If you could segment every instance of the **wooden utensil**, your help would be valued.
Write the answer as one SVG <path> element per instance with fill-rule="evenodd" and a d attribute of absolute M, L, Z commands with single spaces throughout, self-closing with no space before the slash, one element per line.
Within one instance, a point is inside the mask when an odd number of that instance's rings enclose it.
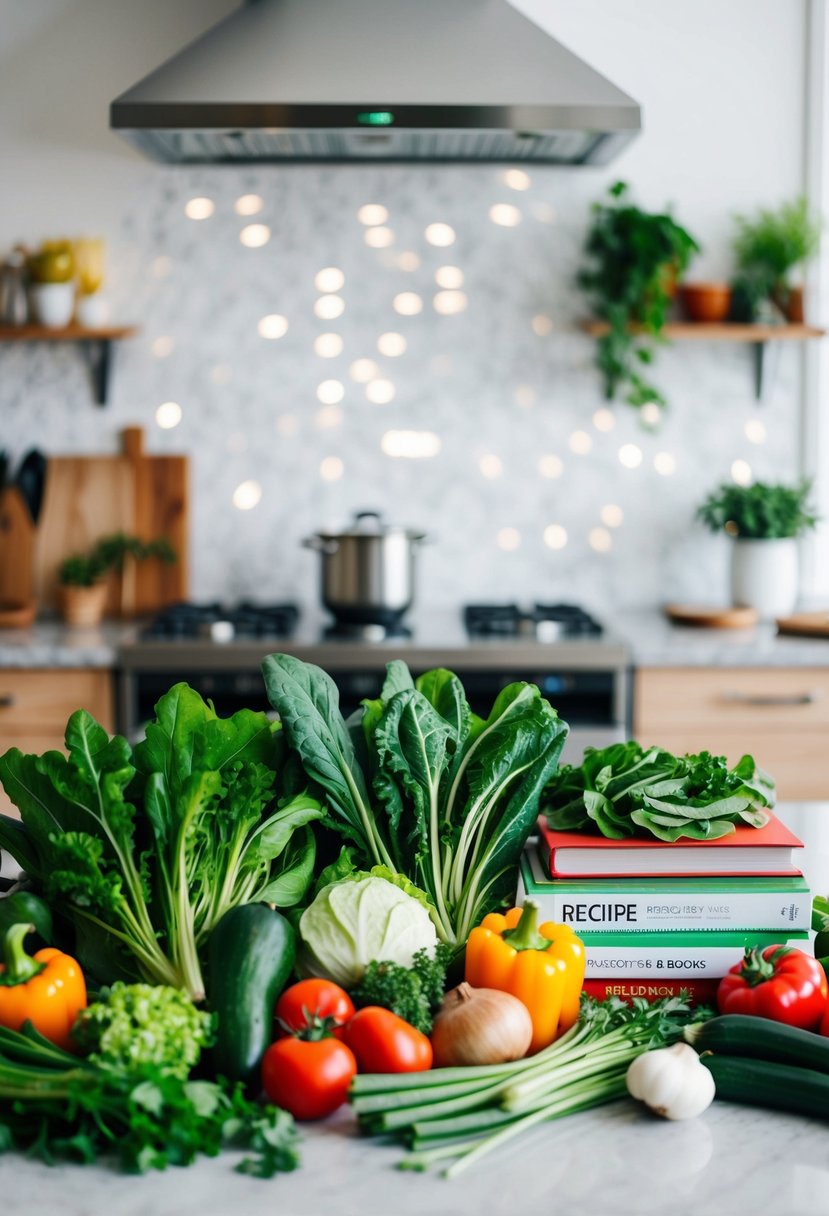
<path fill-rule="evenodd" d="M 721 608 L 686 605 L 667 605 L 664 609 L 666 615 L 673 623 L 704 628 L 748 628 L 754 626 L 759 618 L 755 609 L 743 607 L 725 607 Z"/>
<path fill-rule="evenodd" d="M 782 634 L 805 636 L 815 638 L 829 638 L 829 609 L 818 612 L 814 612 L 795 614 L 787 618 L 781 618 L 776 621 L 778 632 Z"/>

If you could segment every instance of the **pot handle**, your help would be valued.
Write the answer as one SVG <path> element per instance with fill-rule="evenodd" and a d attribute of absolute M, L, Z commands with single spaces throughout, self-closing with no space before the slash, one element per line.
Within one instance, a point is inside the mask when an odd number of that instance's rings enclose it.
<path fill-rule="evenodd" d="M 303 547 L 330 556 L 337 552 L 339 546 L 335 540 L 331 539 L 325 539 L 315 535 L 303 539 L 301 543 Z"/>

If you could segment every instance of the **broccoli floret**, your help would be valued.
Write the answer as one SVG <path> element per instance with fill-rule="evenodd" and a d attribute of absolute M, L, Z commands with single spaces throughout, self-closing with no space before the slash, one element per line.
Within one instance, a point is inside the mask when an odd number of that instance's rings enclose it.
<path fill-rule="evenodd" d="M 139 1071 L 149 1064 L 184 1080 L 199 1061 L 202 1049 L 213 1041 L 213 1017 L 195 1007 L 187 994 L 171 987 L 115 982 L 110 989 L 101 989 L 100 999 L 81 1012 L 72 1031 L 72 1038 L 95 1064 L 123 1072 Z"/>
<path fill-rule="evenodd" d="M 373 961 L 367 966 L 361 985 L 351 994 L 359 1006 L 379 1005 L 389 1009 L 426 1035 L 431 1031 L 434 1013 L 443 1001 L 446 971 L 453 954 L 451 947 L 439 942 L 432 956 L 425 948 L 414 953 L 411 969 L 389 961 Z"/>

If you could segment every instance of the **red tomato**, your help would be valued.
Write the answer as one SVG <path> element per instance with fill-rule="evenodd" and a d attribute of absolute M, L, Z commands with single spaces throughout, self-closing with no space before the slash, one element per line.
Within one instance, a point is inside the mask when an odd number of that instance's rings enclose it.
<path fill-rule="evenodd" d="M 265 1053 L 262 1066 L 262 1081 L 265 1092 L 272 1102 L 288 1111 L 298 1120 L 310 1120 L 321 1119 L 332 1113 L 346 1101 L 350 1083 L 357 1071 L 357 1063 L 351 1050 L 343 1043 L 332 1037 L 311 1041 L 293 1037 L 286 1037 L 271 1045 Z"/>
<path fill-rule="evenodd" d="M 368 1006 L 355 1014 L 345 1028 L 345 1041 L 355 1055 L 361 1072 L 376 1073 L 396 1073 L 424 1071 L 431 1067 L 433 1058 L 432 1047 L 428 1037 L 392 1012 L 379 1006 Z"/>
<path fill-rule="evenodd" d="M 773 945 L 761 950 L 747 950 L 745 958 L 721 980 L 717 993 L 717 1003 L 720 1014 L 745 1014 L 763 1017 L 806 1030 L 818 1030 L 827 1005 L 827 979 L 819 962 L 799 949 Z"/>
<path fill-rule="evenodd" d="M 335 1037 L 342 1038 L 342 1027 L 353 1017 L 355 1010 L 352 1000 L 342 988 L 328 980 L 311 978 L 299 982 L 286 989 L 279 998 L 275 1013 L 280 1029 L 297 1032 L 304 1030 L 312 1019 L 332 1019 L 336 1025 L 331 1029 Z"/>

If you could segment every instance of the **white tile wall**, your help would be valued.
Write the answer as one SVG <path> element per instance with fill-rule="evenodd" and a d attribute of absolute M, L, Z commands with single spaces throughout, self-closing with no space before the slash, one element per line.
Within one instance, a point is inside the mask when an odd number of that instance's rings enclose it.
<path fill-rule="evenodd" d="M 598 429 L 593 416 L 603 405 L 589 340 L 574 328 L 584 308 L 573 285 L 589 204 L 607 185 L 594 171 L 531 170 L 529 190 L 510 189 L 500 168 L 303 168 L 287 170 L 174 170 L 148 166 L 110 253 L 110 293 L 116 318 L 141 323 L 141 337 L 118 348 L 111 406 L 94 408 L 80 355 L 73 348 L 22 344 L 0 347 L 0 442 L 18 455 L 33 442 L 53 452 L 114 450 L 121 425 L 141 422 L 155 451 L 189 451 L 194 463 L 193 591 L 198 597 L 253 595 L 315 601 L 317 557 L 299 547 L 302 536 L 370 506 L 434 535 L 420 565 L 419 603 L 440 606 L 485 597 L 580 599 L 599 611 L 675 598 L 716 600 L 726 594 L 726 542 L 703 533 L 692 521 L 694 506 L 742 458 L 758 476 L 790 478 L 795 471 L 800 361 L 797 347 L 782 348 L 765 403 L 754 402 L 749 350 L 728 344 L 681 343 L 661 353 L 654 373 L 672 406 L 659 432 L 647 433 L 626 407 L 614 406 L 611 430 Z M 328 321 L 315 315 L 316 275 L 325 267 L 343 271 L 342 314 Z M 426 459 L 390 458 L 380 446 L 388 431 L 416 431 L 440 451 Z M 356 213 L 367 203 L 389 211 L 376 248 Z M 375 361 L 380 387 L 354 381 L 349 368 L 358 359 Z M 406 353 L 390 358 L 378 351 L 378 337 L 389 332 L 405 336 Z M 242 245 L 239 234 L 250 224 L 267 224 L 271 238 L 258 248 Z M 511 228 L 491 222 L 489 209 L 501 203 L 517 208 L 521 221 Z M 193 197 L 212 199 L 215 211 L 203 221 L 187 218 L 184 205 Z M 452 226 L 455 243 L 434 247 L 423 234 L 433 222 Z M 424 307 L 417 315 L 399 315 L 392 304 L 399 293 L 417 293 Z M 155 411 L 169 401 L 180 405 L 181 422 L 169 430 L 158 426 Z M 288 322 L 284 337 L 262 338 L 257 325 L 274 314 Z M 343 351 L 328 359 L 314 352 L 321 334 L 339 335 Z M 444 265 L 462 270 L 463 286 L 440 287 L 434 275 Z M 251 193 L 264 199 L 261 213 L 239 216 L 233 203 Z M 627 443 L 642 451 L 638 468 L 624 468 L 617 453 Z M 745 427 L 760 418 L 766 442 L 750 442 Z"/>

